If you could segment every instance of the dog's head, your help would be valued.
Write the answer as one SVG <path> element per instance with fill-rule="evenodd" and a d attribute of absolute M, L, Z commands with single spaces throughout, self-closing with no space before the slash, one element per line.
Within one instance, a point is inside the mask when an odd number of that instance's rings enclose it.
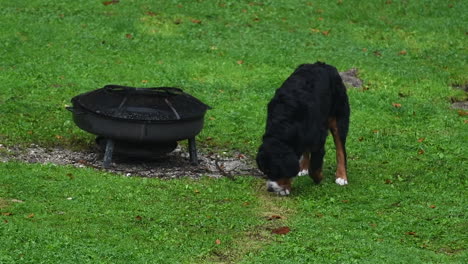
<path fill-rule="evenodd" d="M 267 185 L 267 190 L 282 195 L 290 195 L 291 187 L 292 178 L 298 174 L 299 170 L 299 164 L 297 155 L 292 150 L 285 146 L 279 146 L 271 142 L 265 142 L 259 149 L 256 160 L 259 168 L 268 178 Z"/>

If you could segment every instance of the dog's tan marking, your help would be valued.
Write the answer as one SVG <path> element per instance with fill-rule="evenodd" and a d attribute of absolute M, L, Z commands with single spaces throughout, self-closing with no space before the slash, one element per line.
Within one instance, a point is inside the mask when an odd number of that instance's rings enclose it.
<path fill-rule="evenodd" d="M 346 165 L 345 155 L 343 143 L 340 138 L 337 123 L 336 117 L 332 117 L 334 118 L 330 118 L 328 123 L 330 131 L 331 131 L 336 149 L 336 157 L 337 165 L 336 174 L 337 184 L 343 185 L 347 184 L 347 180 Z"/>
<path fill-rule="evenodd" d="M 323 177 L 322 168 L 320 168 L 310 174 L 310 176 L 316 184 L 318 184 L 322 181 Z"/>

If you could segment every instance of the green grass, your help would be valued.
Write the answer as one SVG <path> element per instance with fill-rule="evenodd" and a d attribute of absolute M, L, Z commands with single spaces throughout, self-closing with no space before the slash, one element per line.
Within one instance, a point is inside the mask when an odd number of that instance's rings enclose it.
<path fill-rule="evenodd" d="M 0 228 L 2 235 L 0 251 L 0 263 L 10 263 L 22 261 L 27 263 L 45 259 L 47 263 L 97 263 L 101 262 L 116 263 L 143 263 L 147 261 L 155 263 L 186 263 L 198 258 L 204 257 L 217 250 L 222 250 L 250 227 L 261 224 L 259 218 L 255 217 L 259 203 L 255 200 L 253 189 L 245 187 L 255 182 L 253 178 L 239 178 L 235 181 L 225 179 L 215 180 L 204 179 L 197 181 L 188 180 L 168 181 L 120 177 L 104 173 L 97 173 L 93 170 L 54 166 L 23 165 L 15 163 L 1 164 L 0 171 L 2 178 L 0 195 L 2 203 L 0 209 L 2 213 Z M 215 244 L 218 238 L 222 244 Z"/>
<path fill-rule="evenodd" d="M 321 186 L 313 185 L 307 177 L 296 180 L 291 198 L 277 198 L 266 193 L 259 179 L 239 178 L 235 181 L 214 179 L 161 181 L 157 179 L 126 178 L 89 169 L 10 163 L 0 164 L 0 263 L 18 262 L 191 263 L 464 263 L 467 257 L 466 180 L 468 130 L 466 114 L 450 108 L 451 98 L 467 99 L 466 93 L 452 89 L 452 85 L 467 85 L 468 57 L 466 27 L 468 3 L 460 0 L 412 1 L 299 1 L 124 1 L 106 6 L 100 1 L 0 1 L 0 144 L 7 146 L 36 144 L 81 149 L 92 144 L 93 137 L 77 128 L 64 108 L 73 96 L 111 83 L 141 87 L 177 86 L 198 97 L 214 108 L 207 113 L 205 127 L 197 140 L 205 150 L 238 150 L 253 157 L 262 137 L 267 104 L 274 91 L 298 64 L 320 60 L 336 66 L 341 71 L 357 67 L 366 87 L 349 91 L 352 113 L 348 144 L 350 185 L 344 188 L 333 185 L 333 146 L 329 141 L 325 169 L 327 178 Z M 283 236 L 271 235 L 271 229 L 282 225 L 291 227 L 291 232 Z M 265 215 L 282 215 L 282 220 L 266 221 Z"/>

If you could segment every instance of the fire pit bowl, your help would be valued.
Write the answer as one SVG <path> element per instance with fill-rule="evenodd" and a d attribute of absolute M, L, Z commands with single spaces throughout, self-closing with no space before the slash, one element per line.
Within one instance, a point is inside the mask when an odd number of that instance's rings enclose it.
<path fill-rule="evenodd" d="M 67 107 L 73 114 L 73 120 L 78 127 L 99 137 L 100 142 L 105 142 L 105 148 L 104 167 L 109 167 L 114 145 L 128 145 L 133 143 L 137 145 L 151 145 L 158 146 L 186 139 L 189 140 L 190 159 L 193 164 L 197 164 L 195 137 L 203 128 L 205 113 L 210 107 L 191 95 L 178 88 L 168 87 L 139 88 L 116 85 L 108 85 L 102 88 L 72 97 L 72 107 Z M 113 144 L 116 142 L 125 142 L 125 144 Z"/>

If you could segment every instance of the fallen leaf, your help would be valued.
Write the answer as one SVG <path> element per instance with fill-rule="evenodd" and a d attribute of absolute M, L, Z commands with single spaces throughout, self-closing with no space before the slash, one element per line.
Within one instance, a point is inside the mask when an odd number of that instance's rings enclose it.
<path fill-rule="evenodd" d="M 146 14 L 150 16 L 155 16 L 158 14 L 156 13 L 151 11 L 147 11 Z"/>
<path fill-rule="evenodd" d="M 243 206 L 249 206 L 251 204 L 249 202 L 245 202 L 244 201 Z"/>
<path fill-rule="evenodd" d="M 268 217 L 267 220 L 269 221 L 282 219 L 283 217 L 279 215 L 272 215 Z"/>
<path fill-rule="evenodd" d="M 421 149 L 418 151 L 419 156 L 420 155 L 421 155 L 425 153 L 425 151 Z"/>
<path fill-rule="evenodd" d="M 11 216 L 14 214 L 10 212 L 5 212 L 1 214 L 4 216 Z"/>
<path fill-rule="evenodd" d="M 436 208 L 436 207 L 437 206 L 433 205 L 428 206 L 433 209 Z"/>
<path fill-rule="evenodd" d="M 396 108 L 401 108 L 402 105 L 398 103 L 392 103 L 392 106 Z"/>
<path fill-rule="evenodd" d="M 411 232 L 407 232 L 406 235 L 416 236 L 416 232 L 410 231 Z"/>
<path fill-rule="evenodd" d="M 398 54 L 401 55 L 407 55 L 407 51 L 405 50 L 400 51 Z"/>
<path fill-rule="evenodd" d="M 321 31 L 319 29 L 314 28 L 310 29 L 310 30 L 315 33 L 319 33 Z"/>
<path fill-rule="evenodd" d="M 291 231 L 289 227 L 285 226 L 283 227 L 277 228 L 272 230 L 272 232 L 273 234 L 284 235 L 290 232 Z"/>
<path fill-rule="evenodd" d="M 467 124 L 468 124 L 468 120 L 464 120 L 464 123 Z"/>
<path fill-rule="evenodd" d="M 148 80 L 142 80 L 141 82 L 145 84 L 148 83 Z"/>
<path fill-rule="evenodd" d="M 244 64 L 244 60 L 239 60 L 238 59 L 237 64 L 241 65 Z"/>
<path fill-rule="evenodd" d="M 458 110 L 458 115 L 461 116 L 467 116 L 468 115 L 468 111 Z"/>
<path fill-rule="evenodd" d="M 426 140 L 425 139 L 425 138 L 420 138 L 416 141 L 418 142 L 421 143 Z"/>
<path fill-rule="evenodd" d="M 133 39 L 133 35 L 131 34 L 127 34 L 124 36 L 128 39 Z"/>
<path fill-rule="evenodd" d="M 381 131 L 377 130 L 373 130 L 372 132 L 375 134 L 379 133 Z"/>
<path fill-rule="evenodd" d="M 342 200 L 343 203 L 349 203 L 349 200 Z"/>
<path fill-rule="evenodd" d="M 216 239 L 215 243 L 218 245 L 222 244 L 221 243 L 221 240 L 217 239 Z"/>
<path fill-rule="evenodd" d="M 117 0 L 114 0 L 110 1 L 104 1 L 103 4 L 104 5 L 106 6 L 119 3 L 121 1 Z"/>
<path fill-rule="evenodd" d="M 200 24 L 203 22 L 200 20 L 196 19 L 192 19 L 191 22 L 196 24 Z"/>
<path fill-rule="evenodd" d="M 385 182 L 385 184 L 393 184 L 393 181 L 389 179 L 386 179 Z"/>
<path fill-rule="evenodd" d="M 27 218 L 33 218 L 36 216 L 34 215 L 36 214 L 32 213 L 28 215 Z"/>
<path fill-rule="evenodd" d="M 141 221 L 142 219 L 142 217 L 138 215 L 139 216 L 137 216 L 134 218 L 138 221 Z"/>
<path fill-rule="evenodd" d="M 326 30 L 328 31 L 324 31 L 320 32 L 325 36 L 328 36 L 329 35 L 331 30 Z"/>

